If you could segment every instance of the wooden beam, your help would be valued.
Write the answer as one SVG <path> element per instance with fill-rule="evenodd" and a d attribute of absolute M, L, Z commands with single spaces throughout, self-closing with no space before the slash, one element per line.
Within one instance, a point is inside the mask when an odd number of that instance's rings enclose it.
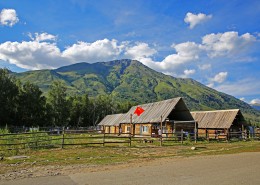
<path fill-rule="evenodd" d="M 131 144 L 132 138 L 131 140 L 132 136 L 132 114 L 130 114 L 130 136 L 129 140 L 130 139 L 129 145 L 131 148 Z"/>
<path fill-rule="evenodd" d="M 195 143 L 197 143 L 197 122 L 195 121 L 194 135 Z"/>
<path fill-rule="evenodd" d="M 160 128 L 161 132 L 160 137 L 160 146 L 162 146 L 162 115 L 161 117 Z"/>

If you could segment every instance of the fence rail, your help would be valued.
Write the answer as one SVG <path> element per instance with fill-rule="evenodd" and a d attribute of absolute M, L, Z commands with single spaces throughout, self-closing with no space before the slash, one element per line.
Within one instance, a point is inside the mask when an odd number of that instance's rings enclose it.
<path fill-rule="evenodd" d="M 230 132 L 227 134 L 204 134 L 186 133 L 182 131 L 173 133 L 162 133 L 162 135 L 158 137 L 151 137 L 151 135 L 134 135 L 134 136 L 129 133 L 106 133 L 102 130 L 66 130 L 64 129 L 58 132 L 57 130 L 51 131 L 32 132 L 14 133 L 0 134 L 0 153 L 6 151 L 14 150 L 19 151 L 19 150 L 32 149 L 43 148 L 58 147 L 63 148 L 66 146 L 95 146 L 97 145 L 104 146 L 108 145 L 115 146 L 121 145 L 126 146 L 132 146 L 132 144 L 138 145 L 147 143 L 149 144 L 162 146 L 163 144 L 168 145 L 172 143 L 183 143 L 187 141 L 190 142 L 195 142 L 198 140 L 206 140 L 210 142 L 211 140 L 215 140 L 219 141 L 223 140 L 227 141 L 230 139 L 244 140 L 249 139 L 255 139 L 260 140 L 260 133 L 249 134 L 245 132 Z"/>

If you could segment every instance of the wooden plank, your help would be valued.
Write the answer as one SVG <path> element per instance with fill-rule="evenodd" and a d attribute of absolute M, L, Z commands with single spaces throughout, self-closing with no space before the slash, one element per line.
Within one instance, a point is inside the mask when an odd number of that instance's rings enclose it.
<path fill-rule="evenodd" d="M 64 146 L 69 145 L 85 145 L 98 144 L 102 145 L 104 143 L 102 142 L 97 142 L 93 143 L 79 143 L 75 144 L 77 143 L 71 144 L 73 143 L 68 143 L 66 144 L 65 142 Z"/>
<path fill-rule="evenodd" d="M 119 143 L 119 144 L 122 143 L 131 143 L 128 141 L 122 141 L 118 142 L 114 141 L 107 141 L 104 143 L 111 143 L 109 144 L 116 143 L 114 144 Z"/>

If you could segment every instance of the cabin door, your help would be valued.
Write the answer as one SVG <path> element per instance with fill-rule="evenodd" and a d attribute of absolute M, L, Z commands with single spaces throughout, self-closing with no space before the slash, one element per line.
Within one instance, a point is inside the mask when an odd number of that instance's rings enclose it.
<path fill-rule="evenodd" d="M 140 135 L 142 135 L 143 127 L 144 126 L 140 125 Z"/>

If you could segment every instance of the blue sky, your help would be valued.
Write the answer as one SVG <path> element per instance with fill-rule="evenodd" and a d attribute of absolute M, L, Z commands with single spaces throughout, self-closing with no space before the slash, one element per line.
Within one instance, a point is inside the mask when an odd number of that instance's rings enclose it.
<path fill-rule="evenodd" d="M 249 103 L 260 103 L 260 82 L 259 78 L 260 60 L 260 2 L 256 0 L 245 1 L 241 0 L 185 0 L 169 0 L 165 1 L 151 0 L 39 0 L 2 0 L 0 4 L 0 67 L 5 67 L 17 72 L 39 69 L 51 69 L 79 62 L 87 62 L 91 63 L 125 58 L 136 59 L 153 69 L 175 77 L 192 78 L 208 86 L 225 93 L 232 95 Z"/>

